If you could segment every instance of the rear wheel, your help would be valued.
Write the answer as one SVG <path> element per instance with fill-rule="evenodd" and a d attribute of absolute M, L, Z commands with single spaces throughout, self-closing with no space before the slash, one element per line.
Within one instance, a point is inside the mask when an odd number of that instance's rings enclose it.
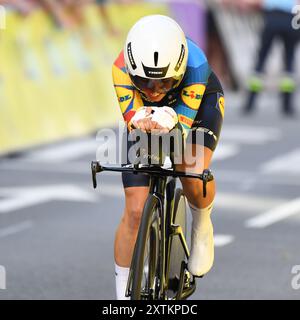
<path fill-rule="evenodd" d="M 170 237 L 170 256 L 169 263 L 168 286 L 168 297 L 171 298 L 175 296 L 179 288 L 179 284 L 182 262 L 186 260 L 185 252 L 178 235 Z M 186 213 L 186 199 L 183 193 L 182 189 L 176 189 L 175 196 L 173 222 L 174 225 L 179 225 L 182 229 L 184 237 L 186 237 L 187 230 Z"/>
<path fill-rule="evenodd" d="M 150 300 L 157 299 L 159 280 L 157 276 L 159 255 L 159 232 L 160 220 L 158 209 L 158 199 L 152 195 L 149 195 L 145 204 L 134 253 L 132 265 L 132 277 L 131 300 Z"/>

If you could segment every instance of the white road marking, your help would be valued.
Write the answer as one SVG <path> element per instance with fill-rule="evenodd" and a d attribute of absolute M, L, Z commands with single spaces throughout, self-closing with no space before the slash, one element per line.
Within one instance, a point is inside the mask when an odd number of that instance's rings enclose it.
<path fill-rule="evenodd" d="M 219 161 L 227 159 L 237 155 L 239 152 L 240 151 L 238 145 L 222 143 L 222 144 L 219 145 L 214 153 L 213 160 L 211 161 Z"/>
<path fill-rule="evenodd" d="M 91 170 L 91 162 L 89 161 L 83 162 L 85 161 L 66 163 L 47 163 L 43 162 L 43 163 L 39 162 L 35 163 L 28 159 L 29 160 L 21 160 L 5 162 L 0 164 L 0 170 L 9 170 L 31 171 L 56 173 L 77 174 L 90 174 Z"/>
<path fill-rule="evenodd" d="M 31 228 L 33 227 L 33 222 L 31 221 L 26 221 L 0 229 L 0 238 L 2 238 L 18 233 Z"/>
<path fill-rule="evenodd" d="M 0 213 L 7 213 L 25 208 L 31 206 L 36 205 L 50 201 L 56 200 L 69 201 L 79 201 L 96 202 L 98 199 L 96 194 L 91 191 L 87 191 L 87 188 L 77 186 L 73 185 L 44 185 L 40 186 L 27 187 L 13 188 L 0 188 L 0 195 L 8 198 L 0 200 Z"/>
<path fill-rule="evenodd" d="M 290 175 L 284 179 L 278 175 L 269 175 L 262 173 L 253 171 L 235 170 L 231 170 L 217 169 L 214 171 L 217 181 L 231 183 L 235 183 L 244 185 L 244 182 L 247 181 L 252 185 L 256 184 L 261 185 L 272 185 L 287 186 L 291 186 L 300 187 L 300 181 L 299 176 L 295 175 Z"/>
<path fill-rule="evenodd" d="M 234 236 L 230 235 L 216 234 L 214 236 L 214 243 L 215 247 L 222 247 L 229 244 L 234 241 Z"/>
<path fill-rule="evenodd" d="M 226 125 L 222 130 L 221 137 L 222 141 L 227 140 L 233 141 L 237 143 L 246 144 L 262 145 L 268 142 L 274 141 L 278 141 L 281 137 L 281 132 L 278 128 L 270 127 L 245 126 L 231 125 Z"/>
<path fill-rule="evenodd" d="M 280 172 L 292 174 L 300 174 L 300 149 L 297 149 L 293 151 L 275 158 L 261 165 L 261 172 L 266 173 L 273 173 Z"/>
<path fill-rule="evenodd" d="M 267 210 L 275 207 L 281 204 L 286 201 L 285 199 L 271 198 L 261 196 L 247 195 L 236 193 L 217 192 L 214 204 L 214 206 L 224 209 L 236 210 L 244 212 L 255 211 Z"/>
<path fill-rule="evenodd" d="M 51 162 L 60 162 L 68 160 L 76 159 L 83 156 L 88 154 L 92 154 L 96 155 L 96 150 L 98 145 L 95 138 L 87 138 L 72 142 L 64 143 L 60 145 L 50 146 L 43 148 L 40 150 L 30 152 L 29 154 L 25 156 L 25 159 L 32 161 Z"/>
<path fill-rule="evenodd" d="M 262 214 L 250 219 L 245 222 L 245 226 L 249 228 L 264 228 L 278 222 L 297 214 L 300 214 L 300 198 L 291 201 L 283 204 Z"/>

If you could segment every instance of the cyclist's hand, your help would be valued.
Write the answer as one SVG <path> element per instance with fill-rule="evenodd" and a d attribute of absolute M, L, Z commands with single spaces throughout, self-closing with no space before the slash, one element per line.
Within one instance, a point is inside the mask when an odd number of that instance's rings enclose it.
<path fill-rule="evenodd" d="M 135 128 L 139 129 L 144 132 L 150 133 L 154 131 L 155 130 L 163 129 L 156 123 L 158 122 L 152 121 L 150 117 L 147 118 L 144 118 L 137 121 L 133 121 L 133 123 L 132 123 L 134 127 Z"/>
<path fill-rule="evenodd" d="M 143 107 L 137 110 L 137 111 L 131 120 L 131 127 L 134 128 L 139 129 L 145 132 L 149 132 L 156 133 L 165 134 L 174 128 L 178 121 L 177 114 L 172 108 L 168 107 Z"/>
<path fill-rule="evenodd" d="M 155 126 L 156 125 L 151 123 L 152 111 L 152 107 L 142 107 L 138 109 L 135 114 L 132 118 L 130 122 L 130 128 L 135 129 L 139 129 L 145 132 L 148 132 L 155 127 Z"/>
<path fill-rule="evenodd" d="M 163 129 L 167 130 L 167 132 L 171 131 L 176 125 L 178 122 L 178 117 L 176 113 L 173 108 L 165 106 L 163 107 L 157 107 L 153 108 L 151 120 L 157 123 L 157 129 L 159 129 L 163 130 Z"/>

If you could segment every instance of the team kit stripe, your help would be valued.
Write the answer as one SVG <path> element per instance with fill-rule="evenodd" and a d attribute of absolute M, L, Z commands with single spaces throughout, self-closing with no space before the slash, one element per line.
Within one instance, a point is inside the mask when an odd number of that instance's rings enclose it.
<path fill-rule="evenodd" d="M 191 128 L 193 123 L 193 119 L 189 118 L 184 115 L 180 114 L 178 114 L 178 119 L 180 123 L 184 125 L 188 128 Z"/>
<path fill-rule="evenodd" d="M 120 69 L 124 68 L 125 66 L 124 54 L 123 51 L 122 51 L 116 60 L 114 64 Z"/>

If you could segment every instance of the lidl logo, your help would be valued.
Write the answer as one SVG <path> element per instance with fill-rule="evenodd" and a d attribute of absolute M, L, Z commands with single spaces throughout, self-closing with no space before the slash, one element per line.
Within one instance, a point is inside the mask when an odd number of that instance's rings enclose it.
<path fill-rule="evenodd" d="M 118 99 L 122 112 L 122 113 L 126 112 L 126 111 L 130 104 L 133 98 L 133 91 L 127 88 L 122 87 L 120 86 L 121 87 L 116 87 L 116 90 L 118 95 Z"/>
<path fill-rule="evenodd" d="M 203 95 L 198 94 L 194 91 L 193 90 L 189 92 L 190 91 L 184 90 L 183 91 L 183 95 L 186 97 L 190 97 L 192 99 L 201 100 L 202 96 Z"/>
<path fill-rule="evenodd" d="M 119 98 L 119 102 L 123 103 L 124 102 L 130 100 L 131 100 L 132 96 L 131 98 L 131 95 L 128 94 L 128 95 L 123 96 Z"/>
<path fill-rule="evenodd" d="M 195 84 L 193 85 L 192 85 L 183 89 L 181 95 L 181 97 L 184 103 L 191 108 L 195 110 L 198 110 L 199 106 L 200 106 L 201 100 L 205 91 L 205 86 L 201 84 Z"/>

